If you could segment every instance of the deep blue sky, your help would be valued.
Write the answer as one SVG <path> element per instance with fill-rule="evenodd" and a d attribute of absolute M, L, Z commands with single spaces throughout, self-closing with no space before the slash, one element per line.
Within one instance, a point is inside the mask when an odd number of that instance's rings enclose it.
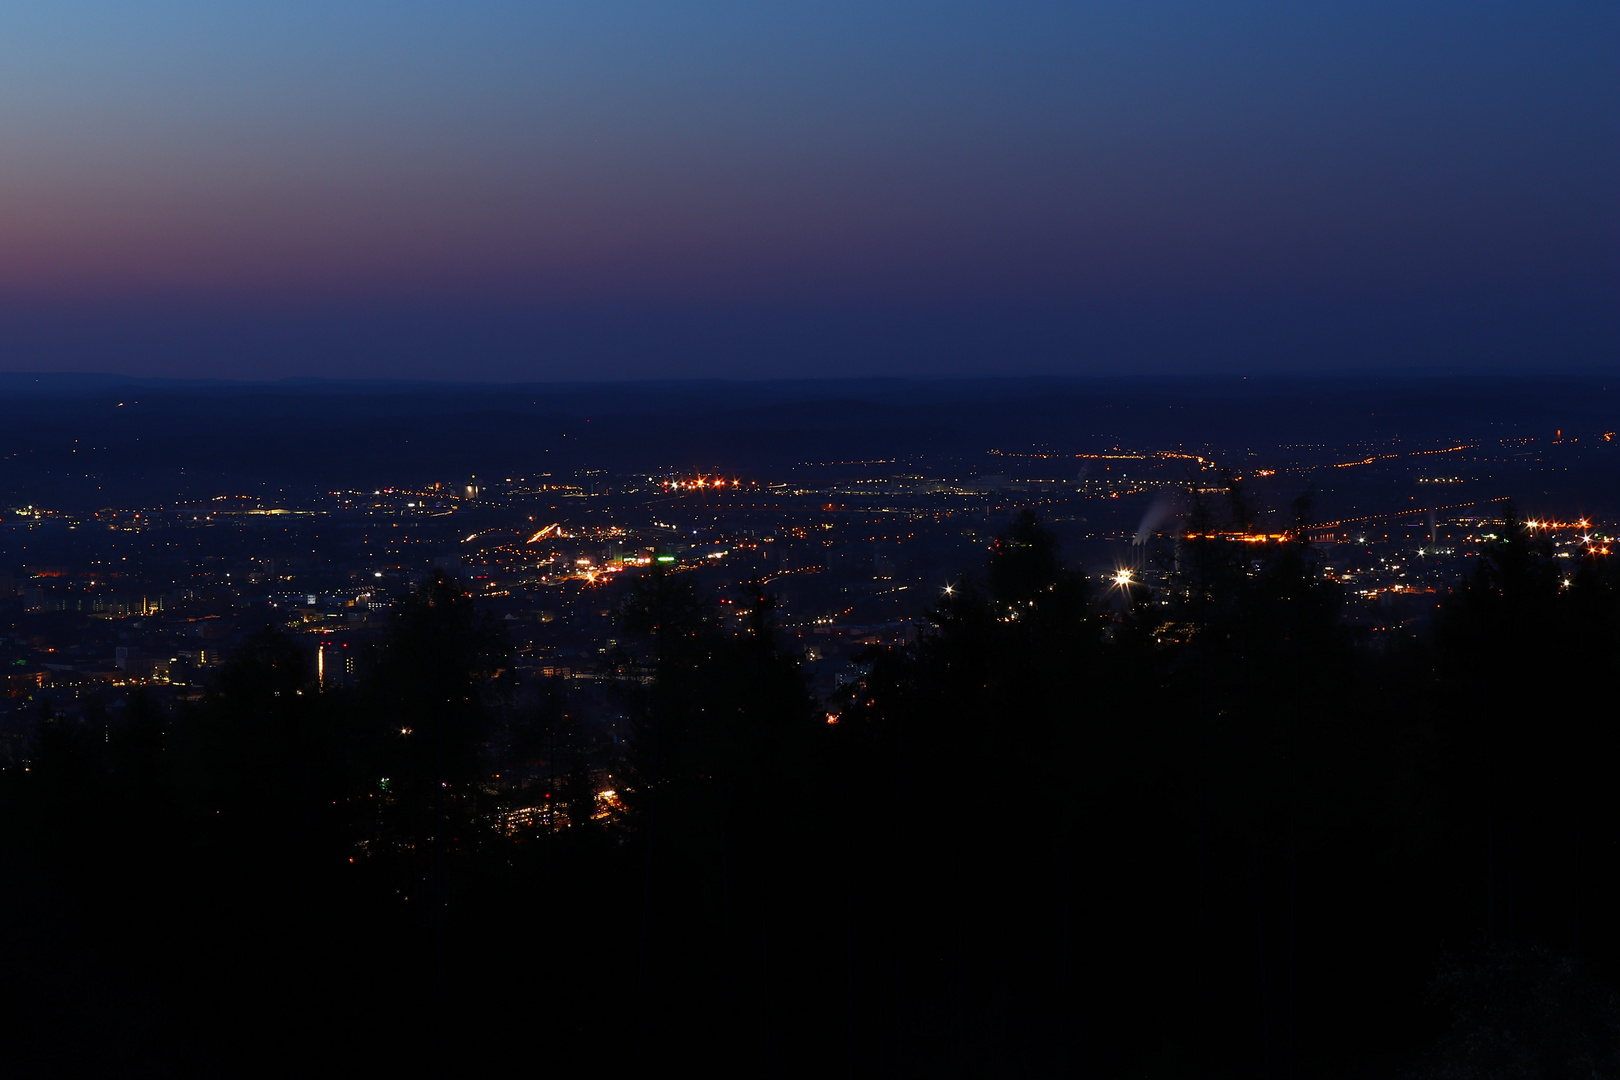
<path fill-rule="evenodd" d="M 1392 367 L 1551 369 L 1613 364 L 1620 334 L 1616 305 L 1620 4 L 1460 2 L 778 3 L 301 2 L 57 2 L 0 7 L 0 370 L 87 370 L 232 377 L 303 375 L 517 378 L 1313 370 Z"/>

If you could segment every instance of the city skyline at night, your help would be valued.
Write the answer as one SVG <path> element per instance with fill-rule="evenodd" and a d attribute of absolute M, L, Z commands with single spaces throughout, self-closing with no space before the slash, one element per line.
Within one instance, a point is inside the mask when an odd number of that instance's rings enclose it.
<path fill-rule="evenodd" d="M 1513 0 L 824 0 L 213 0 L 18 0 L 0 7 L 0 1006 L 6 1076 L 479 1075 L 956 1080 L 1463 1080 L 1620 1078 L 1620 562 L 1620 5 Z"/>

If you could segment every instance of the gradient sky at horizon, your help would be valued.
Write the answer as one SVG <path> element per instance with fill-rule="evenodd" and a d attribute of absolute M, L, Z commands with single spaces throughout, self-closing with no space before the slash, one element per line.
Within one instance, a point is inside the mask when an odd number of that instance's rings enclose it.
<path fill-rule="evenodd" d="M 124 3 L 69 1 L 8 6 L 0 24 L 0 369 L 255 377 L 294 375 L 525 378 L 675 375 L 956 374 L 1419 367 L 1549 369 L 1614 363 L 1620 8 L 1598 3 L 936 3 L 426 2 Z"/>

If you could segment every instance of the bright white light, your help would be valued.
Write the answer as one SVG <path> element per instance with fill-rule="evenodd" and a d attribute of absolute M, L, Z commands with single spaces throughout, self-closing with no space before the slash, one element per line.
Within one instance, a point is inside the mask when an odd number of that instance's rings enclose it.
<path fill-rule="evenodd" d="M 1113 584 L 1122 588 L 1126 588 L 1133 584 L 1133 580 L 1131 572 L 1125 569 L 1121 569 L 1114 574 L 1112 578 Z"/>

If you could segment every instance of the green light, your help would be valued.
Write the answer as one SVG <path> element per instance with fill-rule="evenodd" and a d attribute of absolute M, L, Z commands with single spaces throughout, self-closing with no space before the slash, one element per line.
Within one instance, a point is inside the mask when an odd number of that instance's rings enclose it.
<path fill-rule="evenodd" d="M 661 563 L 669 563 L 675 561 L 675 556 L 666 554 L 656 556 L 655 561 Z"/>

